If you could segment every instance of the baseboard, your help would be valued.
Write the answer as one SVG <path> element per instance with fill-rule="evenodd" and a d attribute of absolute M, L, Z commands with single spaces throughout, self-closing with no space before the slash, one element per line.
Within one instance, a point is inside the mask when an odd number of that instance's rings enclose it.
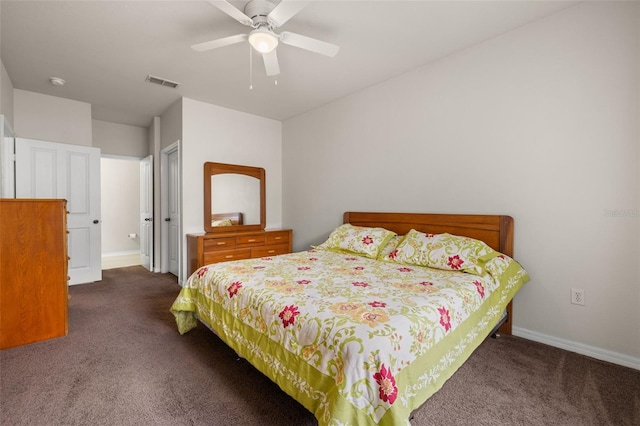
<path fill-rule="evenodd" d="M 140 250 L 131 250 L 129 251 L 125 251 L 105 253 L 102 254 L 102 268 L 103 270 L 123 267 L 141 265 Z"/>
<path fill-rule="evenodd" d="M 541 343 L 580 354 L 604 361 L 635 369 L 640 371 L 640 358 L 627 355 L 592 346 L 556 337 L 514 326 L 512 329 L 512 335 Z"/>
<path fill-rule="evenodd" d="M 104 252 L 103 252 L 101 256 L 104 257 L 110 257 L 127 255 L 140 254 L 140 250 L 122 250 L 124 251 Z"/>

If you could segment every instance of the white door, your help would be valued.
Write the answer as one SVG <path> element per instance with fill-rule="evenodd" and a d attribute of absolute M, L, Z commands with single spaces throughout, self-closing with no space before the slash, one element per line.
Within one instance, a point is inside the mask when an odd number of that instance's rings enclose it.
<path fill-rule="evenodd" d="M 100 150 L 97 148 L 26 139 L 15 138 L 16 158 L 16 198 L 59 198 L 67 200 L 68 253 L 70 257 L 68 271 L 70 285 L 102 280 L 101 259 L 100 191 Z"/>
<path fill-rule="evenodd" d="M 168 193 L 167 216 L 163 219 L 167 222 L 168 248 L 168 271 L 174 275 L 179 276 L 180 251 L 180 190 L 180 168 L 179 151 L 176 149 L 169 153 L 167 159 L 167 175 Z"/>
<path fill-rule="evenodd" d="M 153 159 L 151 155 L 140 161 L 140 241 L 141 265 L 152 272 L 153 269 L 153 177 Z"/>
<path fill-rule="evenodd" d="M 14 198 L 15 193 L 14 172 L 15 168 L 14 159 L 14 138 L 5 136 L 0 133 L 0 158 L 0 179 L 1 183 L 0 188 L 0 197 L 5 198 Z"/>
<path fill-rule="evenodd" d="M 14 134 L 10 124 L 9 124 L 4 115 L 0 114 L 0 198 L 15 198 L 15 170 L 14 155 L 15 151 L 14 146 Z"/>

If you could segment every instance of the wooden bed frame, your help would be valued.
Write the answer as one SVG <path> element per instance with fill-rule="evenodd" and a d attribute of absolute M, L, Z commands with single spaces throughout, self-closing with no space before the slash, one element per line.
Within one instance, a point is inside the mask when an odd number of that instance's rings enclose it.
<path fill-rule="evenodd" d="M 349 223 L 355 226 L 374 227 L 381 227 L 395 232 L 399 235 L 403 235 L 412 229 L 422 232 L 435 234 L 440 233 L 446 233 L 473 238 L 483 241 L 492 248 L 513 258 L 513 243 L 514 221 L 512 217 L 503 215 L 436 214 L 406 213 L 351 212 L 350 212 L 344 212 L 343 223 Z M 512 332 L 512 301 L 506 307 L 507 315 L 506 320 L 498 331 L 509 336 Z"/>

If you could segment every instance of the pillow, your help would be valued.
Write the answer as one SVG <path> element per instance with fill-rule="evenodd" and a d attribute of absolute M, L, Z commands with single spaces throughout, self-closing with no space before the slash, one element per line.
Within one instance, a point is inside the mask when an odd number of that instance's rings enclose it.
<path fill-rule="evenodd" d="M 381 228 L 374 228 L 353 226 L 349 224 L 343 224 L 334 230 L 326 241 L 319 246 L 315 247 L 319 249 L 336 250 L 365 256 L 374 259 L 378 257 L 381 249 L 387 244 L 390 239 L 396 235 L 394 232 Z"/>
<path fill-rule="evenodd" d="M 411 229 L 406 235 L 395 251 L 389 254 L 389 259 L 401 263 L 405 263 L 420 266 L 428 266 L 428 256 L 429 246 L 434 237 L 434 234 L 427 234 Z"/>
<path fill-rule="evenodd" d="M 227 226 L 232 226 L 232 222 L 231 219 L 223 219 L 219 220 L 212 220 L 211 225 L 212 227 Z"/>
<path fill-rule="evenodd" d="M 378 260 L 389 261 L 394 261 L 395 257 L 396 250 L 399 244 L 404 240 L 404 236 L 398 235 L 393 236 L 381 250 L 378 256 Z"/>
<path fill-rule="evenodd" d="M 485 271 L 495 278 L 498 279 L 506 271 L 512 261 L 513 262 L 515 261 L 513 259 L 499 252 L 494 251 L 494 252 L 488 254 L 479 259 L 479 261 L 484 262 L 485 267 Z"/>
<path fill-rule="evenodd" d="M 484 265 L 487 259 L 484 257 L 495 251 L 481 241 L 472 238 L 446 234 L 426 234 L 411 229 L 397 249 L 394 260 L 400 263 L 405 263 L 445 270 L 461 271 L 478 275 L 484 275 Z"/>
<path fill-rule="evenodd" d="M 484 275 L 484 265 L 486 261 L 483 257 L 495 251 L 483 242 L 472 238 L 453 235 L 447 233 L 435 235 L 429 247 L 428 256 L 428 266 L 439 269 L 448 270 L 462 271 L 478 275 Z"/>

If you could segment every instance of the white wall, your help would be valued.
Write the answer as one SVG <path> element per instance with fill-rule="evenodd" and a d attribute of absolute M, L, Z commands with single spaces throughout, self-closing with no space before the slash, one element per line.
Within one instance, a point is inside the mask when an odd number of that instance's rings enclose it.
<path fill-rule="evenodd" d="M 175 142 L 182 139 L 183 121 L 183 99 L 181 98 L 168 107 L 161 115 L 160 126 L 160 140 L 161 138 L 160 150 L 166 148 Z"/>
<path fill-rule="evenodd" d="M 161 122 L 161 117 L 154 117 L 152 122 L 148 129 L 148 148 L 149 154 L 153 156 L 153 200 L 154 215 L 153 222 L 154 243 L 153 244 L 153 269 L 156 273 L 161 271 L 160 257 L 161 255 L 161 226 L 162 222 L 160 219 L 161 207 L 160 164 L 161 138 L 160 134 Z"/>
<path fill-rule="evenodd" d="M 2 62 L 0 60 L 0 114 L 4 115 L 10 126 L 13 127 L 14 119 L 14 88 L 11 80 Z"/>
<path fill-rule="evenodd" d="M 515 257 L 528 269 L 532 279 L 514 299 L 514 326 L 523 335 L 565 342 L 606 353 L 640 368 L 639 194 L 640 96 L 638 3 L 585 2 L 548 18 L 523 27 L 283 123 L 284 226 L 294 228 L 294 249 L 299 250 L 324 240 L 348 210 L 504 214 L 515 217 Z M 586 289 L 586 306 L 570 305 L 570 287 Z"/>
<path fill-rule="evenodd" d="M 87 103 L 18 89 L 14 89 L 14 133 L 20 137 L 75 145 L 92 146 L 92 130 L 91 105 Z"/>
<path fill-rule="evenodd" d="M 189 99 L 183 97 L 182 150 L 182 212 L 183 234 L 204 232 L 203 203 L 203 164 L 209 161 L 260 167 L 266 170 L 266 205 L 267 228 L 280 228 L 282 223 L 282 143 L 281 122 Z M 183 254 L 186 260 L 186 249 Z"/>
<path fill-rule="evenodd" d="M 101 162 L 101 187 L 102 225 L 101 242 L 103 255 L 140 250 L 140 168 L 138 159 L 106 158 L 102 157 Z M 131 233 L 137 234 L 136 238 L 128 238 Z"/>
<path fill-rule="evenodd" d="M 144 158 L 149 154 L 148 137 L 148 130 L 142 127 L 112 123 L 93 119 L 92 122 L 92 132 L 93 146 L 101 149 L 102 154 L 127 156 L 131 157 Z"/>

